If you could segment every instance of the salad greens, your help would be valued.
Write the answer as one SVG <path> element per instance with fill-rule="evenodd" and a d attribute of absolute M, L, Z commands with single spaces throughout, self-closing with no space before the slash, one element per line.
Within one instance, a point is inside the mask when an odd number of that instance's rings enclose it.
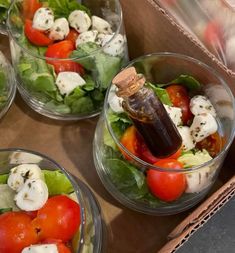
<path fill-rule="evenodd" d="M 7 11 L 10 6 L 11 2 L 11 0 L 0 0 L 0 21 L 1 23 L 5 23 L 7 16 Z"/>
<path fill-rule="evenodd" d="M 7 95 L 6 84 L 7 82 L 5 72 L 4 74 L 3 70 L 0 70 L 0 110 L 3 106 L 4 107 L 5 104 L 7 100 Z"/>
<path fill-rule="evenodd" d="M 158 87 L 162 88 L 167 86 L 171 84 L 181 84 L 186 87 L 189 91 L 193 92 L 197 92 L 200 91 L 201 87 L 201 85 L 198 80 L 197 80 L 193 77 L 189 75 L 180 75 L 180 76 L 173 80 L 168 83 L 164 84 L 157 84 Z"/>
<path fill-rule="evenodd" d="M 55 18 L 61 18 L 63 17 L 68 18 L 69 15 L 72 11 L 77 10 L 81 10 L 87 12 L 89 16 L 90 15 L 90 11 L 88 8 L 81 4 L 79 4 L 77 0 L 47 0 L 48 6 L 49 7 L 52 9 L 55 16 Z"/>
<path fill-rule="evenodd" d="M 85 59 L 77 60 L 78 64 L 79 62 L 86 70 L 91 71 L 92 77 L 97 76 L 99 85 L 102 89 L 107 89 L 108 85 L 111 83 L 112 79 L 115 75 L 120 70 L 122 63 L 122 59 L 119 57 L 111 56 L 106 54 L 102 51 L 97 51 L 99 52 L 95 53 L 93 57 L 89 57 L 90 54 L 95 51 L 100 49 L 100 47 L 95 43 L 92 42 L 88 42 L 81 45 L 73 52 L 72 57 L 78 57 L 76 58 L 86 57 L 84 58 Z"/>
<path fill-rule="evenodd" d="M 94 43 L 87 42 L 82 45 L 78 49 L 74 51 L 71 57 L 87 57 L 76 61 L 82 64 L 87 71 L 87 74 L 83 77 L 86 82 L 84 86 L 75 88 L 73 92 L 66 96 L 61 95 L 55 83 L 56 76 L 52 65 L 47 64 L 45 60 L 33 57 L 27 54 L 22 54 L 19 60 L 18 66 L 18 73 L 23 83 L 30 92 L 37 98 L 44 103 L 46 108 L 53 111 L 64 114 L 70 114 L 87 113 L 101 109 L 104 100 L 105 92 L 112 78 L 118 71 L 121 67 L 122 62 L 122 58 L 108 55 L 102 52 L 98 52 L 92 56 L 88 55 L 99 47 Z M 28 42 L 28 41 L 23 34 L 20 39 L 21 45 L 38 55 L 44 55 L 46 48 L 44 47 L 37 47 Z M 98 80 L 96 84 L 94 80 Z"/>

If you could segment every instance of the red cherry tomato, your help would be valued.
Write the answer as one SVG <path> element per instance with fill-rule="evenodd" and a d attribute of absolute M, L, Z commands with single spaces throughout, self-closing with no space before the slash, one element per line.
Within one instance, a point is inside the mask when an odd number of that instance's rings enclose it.
<path fill-rule="evenodd" d="M 184 125 L 189 123 L 193 116 L 190 110 L 189 104 L 190 102 L 190 98 L 186 89 L 184 86 L 175 84 L 169 85 L 166 89 L 167 92 L 173 105 L 173 106 L 181 108 L 182 112 L 182 120 Z"/>
<path fill-rule="evenodd" d="M 133 155 L 138 156 L 137 150 L 138 148 L 137 129 L 133 126 L 128 127 L 122 136 L 120 140 L 120 143 L 129 151 L 133 154 Z M 121 148 L 120 150 L 123 155 L 127 160 L 131 160 L 131 159 Z"/>
<path fill-rule="evenodd" d="M 32 222 L 33 226 L 39 231 L 40 240 L 44 240 L 48 238 L 52 238 L 61 240 L 64 242 L 66 242 L 72 238 L 78 229 L 80 225 L 80 206 L 76 202 L 72 200 L 68 197 L 64 195 L 59 195 L 48 199 L 45 205 L 39 210 L 36 218 Z"/>
<path fill-rule="evenodd" d="M 35 13 L 38 9 L 42 7 L 42 3 L 41 3 L 37 0 L 23 0 L 22 6 L 23 8 L 23 17 L 26 19 L 33 19 Z"/>
<path fill-rule="evenodd" d="M 47 46 L 53 43 L 53 41 L 49 38 L 42 32 L 38 30 L 33 28 L 32 25 L 32 21 L 28 19 L 25 21 L 24 31 L 27 38 L 32 44 L 39 46 Z"/>
<path fill-rule="evenodd" d="M 219 134 L 218 132 L 217 132 L 213 134 L 204 139 L 200 142 L 197 143 L 196 146 L 198 148 L 201 150 L 206 149 L 212 157 L 215 157 L 221 150 L 224 144 L 224 140 L 222 138 Z"/>
<path fill-rule="evenodd" d="M 26 214 L 22 212 L 10 212 L 0 215 L 0 252 L 3 253 L 21 253 L 22 250 L 26 247 L 32 244 L 36 244 L 38 241 L 38 236 L 36 231 L 31 224 L 31 218 Z"/>
<path fill-rule="evenodd" d="M 186 179 L 184 174 L 177 172 L 176 173 L 172 172 L 164 172 L 151 169 L 147 171 L 147 183 L 150 190 L 154 196 L 162 200 L 163 201 L 169 202 L 173 201 L 177 199 L 182 195 L 185 190 L 186 186 Z M 172 159 L 165 159 L 153 164 L 155 165 L 162 168 L 180 169 L 184 168 L 182 164 L 176 160 Z"/>
<path fill-rule="evenodd" d="M 72 42 L 75 48 L 77 37 L 78 39 L 79 33 L 74 29 L 70 29 L 70 31 L 66 38 L 64 39 L 67 40 L 68 40 Z"/>
<path fill-rule="evenodd" d="M 60 244 L 57 244 L 57 248 L 59 253 L 72 253 L 70 249 L 62 243 L 58 243 Z"/>
<path fill-rule="evenodd" d="M 49 46 L 45 54 L 46 57 L 50 58 L 54 58 L 67 59 L 75 48 L 73 42 L 69 40 L 63 40 L 65 41 L 58 42 L 53 44 Z M 47 63 L 53 65 L 56 73 L 59 74 L 57 73 L 68 71 L 76 72 L 82 75 L 84 74 L 84 70 L 82 66 L 79 64 L 70 60 L 58 60 L 54 59 L 56 60 L 47 60 Z"/>
<path fill-rule="evenodd" d="M 130 126 L 132 127 L 127 128 L 123 135 L 122 136 L 120 141 L 123 146 L 129 151 L 133 154 L 141 159 L 146 162 L 153 164 L 162 159 L 159 158 L 154 156 L 149 149 L 145 143 L 143 137 L 139 134 L 134 126 Z M 181 154 L 182 150 L 180 148 L 177 152 L 169 157 L 167 158 L 173 159 L 177 159 Z M 130 161 L 132 159 L 128 156 L 126 154 L 123 150 L 120 150 L 125 158 Z"/>

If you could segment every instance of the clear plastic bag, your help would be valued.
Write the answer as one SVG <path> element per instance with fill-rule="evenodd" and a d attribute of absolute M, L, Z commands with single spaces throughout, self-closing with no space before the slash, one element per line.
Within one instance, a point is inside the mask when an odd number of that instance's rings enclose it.
<path fill-rule="evenodd" d="M 185 29 L 198 38 L 203 45 L 210 51 L 226 66 L 235 72 L 235 0 L 158 0 L 159 4 L 165 9 L 173 15 L 176 19 Z"/>

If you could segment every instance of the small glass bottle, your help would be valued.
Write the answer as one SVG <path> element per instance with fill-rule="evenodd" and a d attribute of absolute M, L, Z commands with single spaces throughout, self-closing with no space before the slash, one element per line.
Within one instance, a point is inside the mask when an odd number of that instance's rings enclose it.
<path fill-rule="evenodd" d="M 123 98 L 122 106 L 130 118 L 132 119 L 133 123 L 138 131 L 144 139 L 146 144 L 154 156 L 161 158 L 165 158 L 175 153 L 182 145 L 182 139 L 176 127 L 170 118 L 164 106 L 152 89 L 145 86 L 146 81 L 144 76 L 137 73 L 134 67 L 130 67 L 121 72 L 113 79 L 113 83 L 118 87 L 117 95 Z"/>

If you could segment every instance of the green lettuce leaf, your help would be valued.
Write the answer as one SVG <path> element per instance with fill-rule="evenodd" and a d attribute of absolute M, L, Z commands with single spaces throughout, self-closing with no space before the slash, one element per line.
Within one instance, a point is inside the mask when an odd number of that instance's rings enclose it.
<path fill-rule="evenodd" d="M 146 194 L 147 194 L 148 190 L 144 174 L 133 166 L 127 162 L 123 161 L 119 159 L 107 159 L 106 161 L 106 165 L 109 170 L 109 174 L 111 179 L 113 183 L 117 188 L 119 190 L 128 197 L 135 200 L 143 198 Z"/>
<path fill-rule="evenodd" d="M 91 71 L 93 76 L 96 77 L 97 82 L 98 80 L 99 85 L 102 89 L 106 89 L 111 82 L 113 77 L 117 74 L 120 69 L 122 64 L 122 60 L 120 57 L 116 57 L 108 55 L 101 51 L 95 52 L 93 52 L 101 48 L 97 45 L 98 44 L 92 42 L 88 42 L 81 45 L 73 52 L 71 57 L 75 57 L 79 59 L 75 60 L 82 65 L 86 70 Z"/>
<path fill-rule="evenodd" d="M 74 190 L 74 189 L 68 178 L 62 173 L 59 171 L 57 171 L 43 170 L 44 177 L 48 188 L 49 194 L 50 196 L 62 194 L 69 194 L 73 192 Z"/>
<path fill-rule="evenodd" d="M 57 18 L 61 18 L 63 17 L 68 18 L 68 17 L 72 11 L 76 10 L 80 10 L 84 11 L 88 13 L 88 15 L 91 15 L 90 10 L 85 6 L 81 4 L 79 4 L 77 0 L 48 0 L 48 5 L 53 11 L 56 19 Z"/>
<path fill-rule="evenodd" d="M 150 83 L 147 83 L 147 87 L 148 85 L 155 93 L 161 101 L 162 103 L 167 105 L 172 106 L 172 103 L 168 94 L 166 90 L 162 88 L 157 87 L 154 85 Z"/>
<path fill-rule="evenodd" d="M 0 177 L 0 184 L 6 184 L 9 176 L 9 174 L 1 174 Z"/>
<path fill-rule="evenodd" d="M 165 87 L 171 84 L 181 84 L 185 86 L 188 90 L 192 92 L 196 92 L 200 91 L 201 87 L 201 84 L 193 77 L 189 75 L 180 75 L 179 77 L 175 79 L 168 83 L 164 84 L 157 84 L 157 86 L 161 88 L 164 87 Z"/>

